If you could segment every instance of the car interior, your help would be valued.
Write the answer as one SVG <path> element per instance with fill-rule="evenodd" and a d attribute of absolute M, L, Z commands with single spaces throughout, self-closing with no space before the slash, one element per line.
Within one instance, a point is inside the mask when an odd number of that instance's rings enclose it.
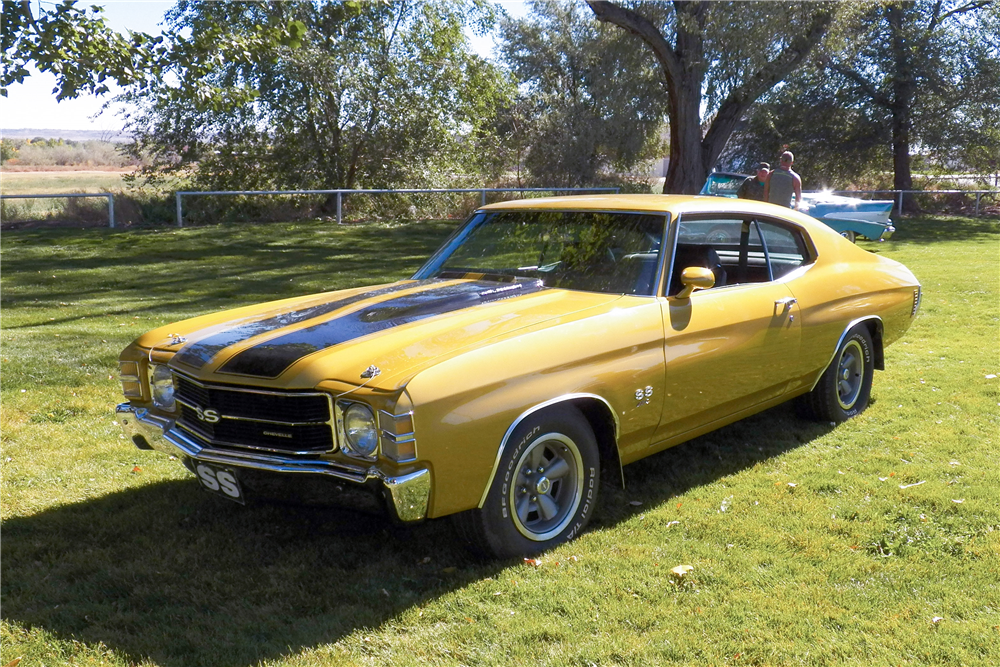
<path fill-rule="evenodd" d="M 690 216 L 680 219 L 677 241 L 667 294 L 674 295 L 682 290 L 681 275 L 686 267 L 701 267 L 711 269 L 715 278 L 713 289 L 742 284 L 766 282 L 777 279 L 791 271 L 812 261 L 808 248 L 800 231 L 768 221 L 753 219 Z"/>

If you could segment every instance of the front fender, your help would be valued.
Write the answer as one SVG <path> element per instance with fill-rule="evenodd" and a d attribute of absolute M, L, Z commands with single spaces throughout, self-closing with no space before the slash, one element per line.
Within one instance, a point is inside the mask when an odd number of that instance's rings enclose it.
<path fill-rule="evenodd" d="M 557 401 L 586 399 L 598 402 L 616 417 L 618 446 L 648 442 L 660 420 L 660 401 L 635 401 L 636 388 L 651 387 L 656 398 L 661 399 L 664 379 L 662 322 L 656 299 L 644 298 L 641 305 L 628 309 L 627 315 L 615 309 L 602 315 L 566 322 L 554 327 L 528 333 L 456 356 L 417 374 L 406 387 L 413 404 L 414 426 L 420 446 L 420 458 L 433 467 L 435 481 L 428 515 L 434 517 L 478 507 L 487 490 L 506 436 L 519 420 Z"/>

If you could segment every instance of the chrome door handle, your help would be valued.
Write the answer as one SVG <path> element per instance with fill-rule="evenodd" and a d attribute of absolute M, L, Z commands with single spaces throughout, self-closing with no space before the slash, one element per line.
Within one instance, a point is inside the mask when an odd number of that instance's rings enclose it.
<path fill-rule="evenodd" d="M 793 305 L 797 304 L 797 299 L 793 297 L 784 297 L 786 298 L 779 299 L 775 301 L 775 306 L 780 309 L 778 313 L 789 313 L 789 322 L 794 321 L 794 315 L 790 314 Z"/>

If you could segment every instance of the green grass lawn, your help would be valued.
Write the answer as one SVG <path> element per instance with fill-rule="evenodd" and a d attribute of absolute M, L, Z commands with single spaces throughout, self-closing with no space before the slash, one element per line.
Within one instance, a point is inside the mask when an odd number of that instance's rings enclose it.
<path fill-rule="evenodd" d="M 876 373 L 871 406 L 862 416 L 838 426 L 800 421 L 788 405 L 773 409 L 626 468 L 627 490 L 608 489 L 590 531 L 532 563 L 476 563 L 456 541 L 446 520 L 400 529 L 380 517 L 283 505 L 231 505 L 202 491 L 180 464 L 159 453 L 139 451 L 122 437 L 111 412 L 120 399 L 116 357 L 142 331 L 196 314 L 275 298 L 406 278 L 452 229 L 454 223 L 343 226 L 301 223 L 123 231 L 101 229 L 4 232 L 2 242 L 2 501 L 0 666 L 22 655 L 22 666 L 77 664 L 243 667 L 254 665 L 1000 665 L 1000 377 L 1000 225 L 970 218 L 903 219 L 893 241 L 862 246 L 905 263 L 924 284 L 923 312 L 903 340 L 886 350 L 886 371 Z M 670 573 L 678 564 L 693 568 L 683 578 Z"/>

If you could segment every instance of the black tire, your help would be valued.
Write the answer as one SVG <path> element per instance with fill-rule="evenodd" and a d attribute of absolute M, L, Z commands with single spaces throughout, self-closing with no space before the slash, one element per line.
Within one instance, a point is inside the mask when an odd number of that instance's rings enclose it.
<path fill-rule="evenodd" d="M 856 239 L 857 235 L 854 231 L 848 230 L 840 232 L 841 236 L 845 238 L 852 243 L 856 243 Z"/>
<path fill-rule="evenodd" d="M 486 557 L 507 558 L 534 555 L 575 537 L 584 529 L 595 509 L 600 481 L 600 456 L 595 436 L 588 422 L 574 406 L 564 405 L 544 410 L 527 418 L 512 432 L 483 507 L 455 515 L 454 522 L 459 533 L 477 553 Z"/>
<path fill-rule="evenodd" d="M 863 412 L 868 407 L 874 370 L 872 338 L 866 325 L 859 325 L 848 332 L 829 366 L 824 372 L 814 389 L 800 398 L 799 405 L 805 416 L 818 420 L 840 423 Z"/>

